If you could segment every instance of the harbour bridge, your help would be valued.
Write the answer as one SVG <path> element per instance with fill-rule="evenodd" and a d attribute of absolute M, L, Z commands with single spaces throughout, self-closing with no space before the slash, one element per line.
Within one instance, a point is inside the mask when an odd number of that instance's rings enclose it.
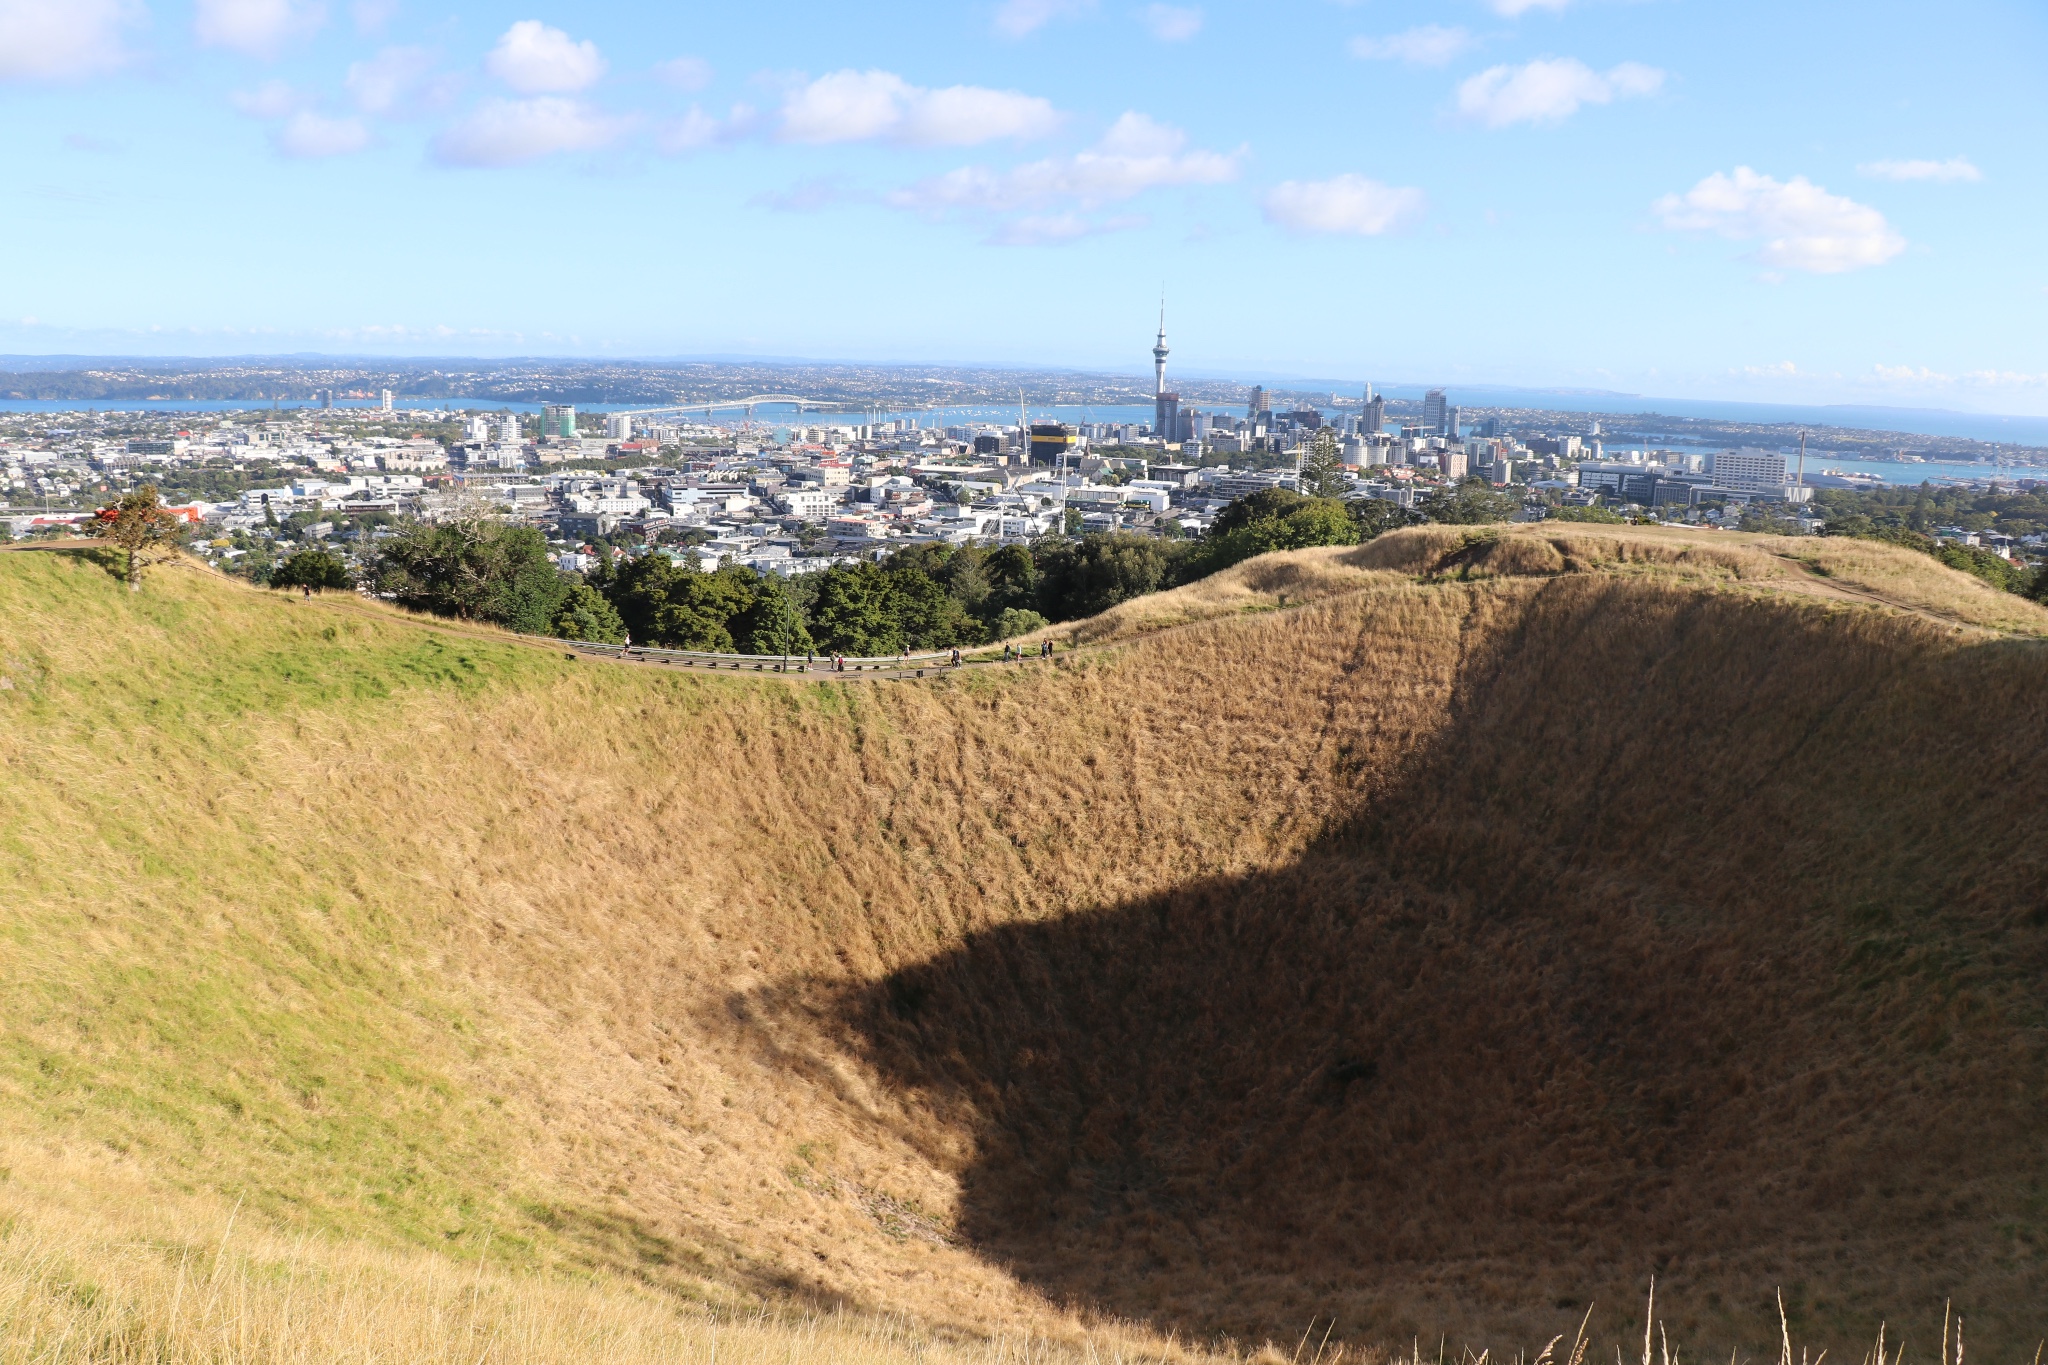
<path fill-rule="evenodd" d="M 870 405 L 843 400 L 819 399 L 796 395 L 771 393 L 691 404 L 675 405 L 625 411 L 619 414 L 638 418 L 703 413 L 708 417 L 713 411 L 744 408 L 748 419 L 753 418 L 755 406 L 795 406 L 799 413 L 805 410 L 824 411 L 832 410 L 865 411 Z"/>

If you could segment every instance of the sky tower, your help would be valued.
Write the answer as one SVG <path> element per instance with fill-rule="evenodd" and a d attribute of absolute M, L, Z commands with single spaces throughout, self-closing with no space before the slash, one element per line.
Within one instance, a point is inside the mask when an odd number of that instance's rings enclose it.
<path fill-rule="evenodd" d="M 1159 329 L 1155 345 L 1152 351 L 1155 361 L 1155 397 L 1164 393 L 1164 376 L 1169 349 L 1166 343 L 1164 333 L 1164 304 L 1162 296 Z"/>

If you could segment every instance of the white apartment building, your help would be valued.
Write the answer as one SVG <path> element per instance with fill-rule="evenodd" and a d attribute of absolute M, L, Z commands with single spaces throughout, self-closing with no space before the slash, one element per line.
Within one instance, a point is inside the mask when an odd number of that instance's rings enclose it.
<path fill-rule="evenodd" d="M 1735 490 L 1765 492 L 1777 492 L 1787 484 L 1786 460 L 1784 454 L 1753 448 L 1742 449 L 1715 453 L 1709 457 L 1709 469 L 1716 486 Z"/>
<path fill-rule="evenodd" d="M 824 519 L 840 506 L 840 496 L 821 487 L 798 487 L 785 488 L 775 499 L 786 514 L 808 520 Z"/>

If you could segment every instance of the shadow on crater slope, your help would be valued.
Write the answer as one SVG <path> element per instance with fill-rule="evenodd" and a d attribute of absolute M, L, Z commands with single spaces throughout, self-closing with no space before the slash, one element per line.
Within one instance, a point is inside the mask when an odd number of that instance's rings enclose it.
<path fill-rule="evenodd" d="M 1947 645 L 1912 623 L 1725 595 L 1607 590 L 1538 591 L 1505 625 L 1465 642 L 1447 723 L 1290 865 L 975 933 L 956 948 L 835 996 L 832 1016 L 849 1044 L 929 1121 L 909 1142 L 967 1135 L 956 1231 L 979 1251 L 1054 1296 L 1182 1331 L 1287 1336 L 1334 1314 L 1340 1340 L 1448 1329 L 1452 1341 L 1542 1340 L 1592 1295 L 1622 1314 L 1654 1270 L 1674 1328 L 1743 1333 L 1775 1351 L 1772 1288 L 1784 1285 L 1798 1325 L 1831 1336 L 1967 1299 L 1987 1348 L 2048 1289 L 2042 1261 L 2043 968 L 2048 966 L 2048 879 L 2038 832 L 2048 659 L 2027 645 Z"/>

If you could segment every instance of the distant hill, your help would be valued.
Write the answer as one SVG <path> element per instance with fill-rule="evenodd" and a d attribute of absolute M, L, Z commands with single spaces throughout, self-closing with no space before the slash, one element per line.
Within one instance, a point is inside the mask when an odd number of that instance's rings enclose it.
<path fill-rule="evenodd" d="M 1026 1337 L 1074 1358 L 1186 1358 L 1328 1335 L 1322 1359 L 1430 1339 L 1531 1355 L 1589 1311 L 1599 1356 L 1639 1334 L 1648 1277 L 1672 1345 L 1688 1355 L 1776 1355 L 1780 1288 L 1798 1345 L 1867 1352 L 1882 1318 L 1926 1360 L 1953 1298 L 1975 1355 L 2027 1356 L 2043 1330 L 2042 1126 L 2048 1118 L 2048 851 L 2035 828 L 2048 793 L 2048 612 L 1891 546 L 1542 525 L 1402 531 L 1357 548 L 1268 557 L 1060 632 L 1078 652 L 905 683 L 693 675 L 603 662 L 350 598 L 270 597 L 190 565 L 159 570 L 138 596 L 83 553 L 0 552 L 0 1274 L 21 1359 L 89 1337 L 104 1360 L 201 1358 L 232 1330 L 262 1341 L 237 1359 L 339 1358 L 366 1341 L 411 1358 L 654 1360 L 703 1357 L 709 1322 L 762 1313 L 724 1359 L 1002 1359 Z"/>

